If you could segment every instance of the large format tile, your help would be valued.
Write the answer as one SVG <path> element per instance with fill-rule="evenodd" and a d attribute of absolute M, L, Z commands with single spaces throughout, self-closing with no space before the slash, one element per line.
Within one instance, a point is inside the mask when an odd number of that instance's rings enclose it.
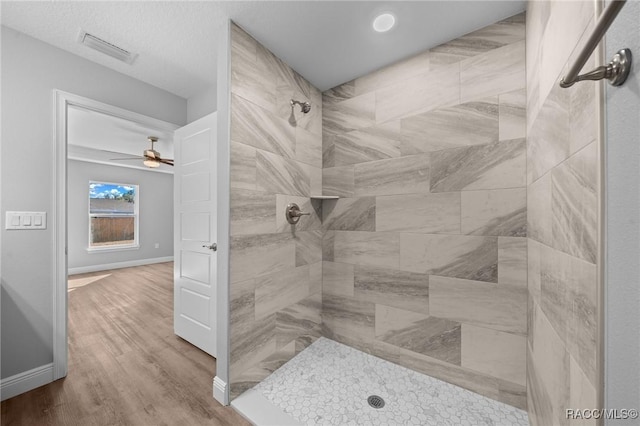
<path fill-rule="evenodd" d="M 537 241 L 548 245 L 552 245 L 553 236 L 552 231 L 552 188 L 551 173 L 547 173 L 531 184 L 527 188 L 527 233 L 529 237 Z"/>
<path fill-rule="evenodd" d="M 486 144 L 498 141 L 498 97 L 493 97 L 482 100 L 467 103 L 448 108 L 439 109 L 401 119 L 402 141 L 401 150 L 404 155 L 423 152 L 428 152 L 457 147 Z"/>
<path fill-rule="evenodd" d="M 491 51 L 496 49 L 525 39 L 525 32 L 524 13 L 523 13 L 488 26 L 445 43 L 431 49 L 431 62 L 433 67 L 453 63 Z"/>
<path fill-rule="evenodd" d="M 499 101 L 499 140 L 508 140 L 522 138 L 526 137 L 526 90 L 525 89 L 503 94 L 498 97 Z"/>
<path fill-rule="evenodd" d="M 322 231 L 302 231 L 293 233 L 292 237 L 295 243 L 296 249 L 296 266 L 311 265 L 322 261 Z"/>
<path fill-rule="evenodd" d="M 356 164 L 354 170 L 355 196 L 386 195 L 429 191 L 430 171 L 429 155 L 425 154 Z"/>
<path fill-rule="evenodd" d="M 460 64 L 460 102 L 466 102 L 471 100 L 526 88 L 525 65 L 525 42 L 522 40 L 464 60 Z"/>
<path fill-rule="evenodd" d="M 366 265 L 392 268 L 397 269 L 399 264 L 399 251 L 400 239 L 399 234 L 378 232 L 367 232 L 335 231 L 334 244 L 334 260 L 340 262 L 348 263 L 358 265 Z"/>
<path fill-rule="evenodd" d="M 527 135 L 527 182 L 530 184 L 566 159 L 569 155 L 570 149 L 570 141 L 569 92 L 555 85 L 551 92 L 542 105 L 536 120 Z"/>
<path fill-rule="evenodd" d="M 459 64 L 452 64 L 433 71 L 429 71 L 407 79 L 402 80 L 394 84 L 380 88 L 375 92 L 376 100 L 375 116 L 377 124 L 446 106 L 457 105 L 460 101 L 460 83 Z"/>
<path fill-rule="evenodd" d="M 231 139 L 235 141 L 274 153 L 287 158 L 295 158 L 295 128 L 290 125 L 287 121 L 260 107 L 238 96 L 232 94 L 231 98 Z"/>
<path fill-rule="evenodd" d="M 263 62 L 259 62 L 256 54 L 257 44 L 252 38 L 253 45 L 247 49 L 241 46 L 232 39 L 231 70 L 231 93 L 241 97 L 269 111 L 274 111 L 276 103 L 276 79 L 275 75 Z"/>
<path fill-rule="evenodd" d="M 257 151 L 257 181 L 258 189 L 267 192 L 303 196 L 310 196 L 311 177 L 307 168 L 302 166 L 301 163 L 266 152 L 262 151 Z"/>
<path fill-rule="evenodd" d="M 295 132 L 295 138 L 296 142 L 295 151 L 295 157 L 297 161 L 321 168 L 323 164 L 322 153 L 322 137 L 314 134 L 300 127 L 296 127 Z"/>
<path fill-rule="evenodd" d="M 350 131 L 369 127 L 375 123 L 375 114 L 376 100 L 375 93 L 369 93 L 340 102 L 327 104 L 323 109 L 323 136 L 334 134 L 342 134 Z"/>
<path fill-rule="evenodd" d="M 526 178 L 525 174 L 526 164 L 525 139 L 518 139 L 506 141 L 484 145 L 450 149 L 431 153 L 431 192 L 439 192 L 484 189 L 495 189 L 524 187 Z"/>
<path fill-rule="evenodd" d="M 463 191 L 461 195 L 461 226 L 463 234 L 521 237 L 526 236 L 527 214 L 527 193 L 526 188 L 517 188 L 513 189 L 506 189 L 483 191 Z"/>
<path fill-rule="evenodd" d="M 256 320 L 260 320 L 302 300 L 310 295 L 309 282 L 309 276 L 310 266 L 306 266 L 298 267 L 279 271 L 275 273 L 260 276 L 256 278 L 255 303 L 255 316 Z"/>
<path fill-rule="evenodd" d="M 526 382 L 526 337 L 519 335 L 497 331 L 468 324 L 462 324 L 462 366 L 496 377 L 525 386 Z"/>
<path fill-rule="evenodd" d="M 460 219 L 461 205 L 459 192 L 449 192 L 451 193 L 417 194 L 412 194 L 381 196 L 376 197 L 376 231 L 396 231 L 426 233 L 435 233 L 456 234 L 460 233 Z"/>
<path fill-rule="evenodd" d="M 257 150 L 253 147 L 236 142 L 232 140 L 230 144 L 230 188 L 236 188 L 254 190 L 256 189 L 256 177 L 257 173 L 256 168 L 256 156 Z"/>
<path fill-rule="evenodd" d="M 356 265 L 355 270 L 355 280 L 353 280 L 354 271 L 349 269 L 351 281 L 349 288 L 351 292 L 357 299 L 421 313 L 428 314 L 429 300 L 429 278 L 427 273 L 408 272 L 371 266 Z"/>
<path fill-rule="evenodd" d="M 360 301 L 354 298 L 334 295 L 323 295 L 322 302 L 322 318 L 324 330 L 333 336 L 343 338 L 357 346 L 368 345 L 375 340 L 375 305 L 372 303 Z"/>
<path fill-rule="evenodd" d="M 376 338 L 381 341 L 432 357 L 456 365 L 460 365 L 461 359 L 461 327 L 460 323 L 378 304 L 375 309 L 375 326 Z"/>
<path fill-rule="evenodd" d="M 566 252 L 595 264 L 598 255 L 597 244 L 598 193 L 597 178 L 599 165 L 598 160 L 598 144 L 594 142 L 578 152 L 552 171 L 552 227 L 554 246 Z"/>
<path fill-rule="evenodd" d="M 527 238 L 498 237 L 498 283 L 519 286 L 525 288 L 527 287 L 527 273 L 528 269 Z"/>
<path fill-rule="evenodd" d="M 483 282 L 436 276 L 431 275 L 429 285 L 430 315 L 501 331 L 510 332 L 525 335 L 527 331 L 527 292 L 525 288 Z"/>
<path fill-rule="evenodd" d="M 362 197 L 360 198 L 343 198 L 336 200 L 325 200 L 323 203 L 323 218 L 322 222 L 325 229 L 330 230 L 353 231 L 376 231 L 376 201 L 375 197 Z"/>
<path fill-rule="evenodd" d="M 230 231 L 231 235 L 249 234 L 263 234 L 276 232 L 276 197 L 274 194 L 238 189 L 232 189 L 230 196 Z"/>
<path fill-rule="evenodd" d="M 305 337 L 315 340 L 320 336 L 321 328 L 321 319 L 322 297 L 322 293 L 316 293 L 304 299 L 281 310 L 276 313 L 276 329 L 277 343 L 279 348 L 284 346 L 297 339 Z"/>
<path fill-rule="evenodd" d="M 295 268 L 295 244 L 293 240 L 289 235 L 283 234 L 261 234 L 259 235 L 241 235 L 231 237 L 230 252 L 230 279 L 231 283 L 242 281 L 264 274 L 272 273 L 281 270 Z"/>
<path fill-rule="evenodd" d="M 328 106 L 343 101 L 350 99 L 356 96 L 355 83 L 355 79 L 347 82 L 333 88 L 327 90 L 322 93 L 322 97 L 323 105 Z"/>
<path fill-rule="evenodd" d="M 348 197 L 352 197 L 354 194 L 354 166 L 346 166 L 342 167 L 322 168 L 322 177 L 323 195 L 327 195 Z"/>
<path fill-rule="evenodd" d="M 323 294 L 331 294 L 341 296 L 354 296 L 354 265 L 324 261 L 322 273 L 323 273 Z"/>
<path fill-rule="evenodd" d="M 401 134 L 399 121 L 395 121 L 376 126 L 368 127 L 363 129 L 335 135 L 333 142 L 334 146 L 334 161 L 336 166 L 346 165 L 397 157 L 400 157 L 400 144 Z"/>
<path fill-rule="evenodd" d="M 420 234 L 400 234 L 400 269 L 408 271 L 417 272 L 489 282 L 497 282 L 498 256 L 497 238 L 492 237 Z"/>

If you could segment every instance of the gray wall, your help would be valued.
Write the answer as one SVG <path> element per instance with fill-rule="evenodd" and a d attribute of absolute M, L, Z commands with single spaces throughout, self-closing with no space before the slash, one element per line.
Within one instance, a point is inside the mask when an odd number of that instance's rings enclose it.
<path fill-rule="evenodd" d="M 624 7 L 607 34 L 606 41 L 606 57 L 607 61 L 618 49 L 626 47 L 632 50 L 635 62 L 630 76 L 624 86 L 618 88 L 606 85 L 606 189 L 607 193 L 606 206 L 606 285 L 605 326 L 606 343 L 605 354 L 605 408 L 631 408 L 640 409 L 640 203 L 640 63 L 640 28 L 637 23 L 640 12 L 640 2 L 630 1 Z M 606 422 L 613 425 L 636 425 L 638 420 L 630 419 Z"/>
<path fill-rule="evenodd" d="M 212 85 L 204 89 L 199 93 L 189 98 L 187 102 L 187 122 L 190 123 L 196 120 L 214 112 L 217 110 L 217 84 L 212 84 Z"/>
<path fill-rule="evenodd" d="M 68 160 L 68 268 L 74 268 L 163 257 L 173 256 L 173 175 L 129 168 L 105 165 L 73 160 Z M 139 185 L 139 249 L 135 250 L 87 252 L 88 240 L 88 190 L 89 181 L 98 181 Z M 154 248 L 156 243 L 160 243 L 160 248 Z"/>
<path fill-rule="evenodd" d="M 1 64 L 2 140 L 1 169 L 2 219 L 6 210 L 44 211 L 51 215 L 53 209 L 53 89 L 59 89 L 180 125 L 186 122 L 186 100 L 56 48 L 2 26 Z M 3 225 L 0 234 L 2 240 L 1 377 L 5 378 L 52 362 L 52 256 L 53 230 L 50 222 L 46 231 L 5 231 Z"/>

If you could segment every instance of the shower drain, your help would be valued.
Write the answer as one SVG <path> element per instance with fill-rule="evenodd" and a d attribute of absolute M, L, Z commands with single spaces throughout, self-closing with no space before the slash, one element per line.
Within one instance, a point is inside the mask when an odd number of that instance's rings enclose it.
<path fill-rule="evenodd" d="M 372 407 L 376 409 L 377 409 L 381 408 L 385 406 L 385 402 L 383 398 L 379 396 L 375 395 L 370 395 L 367 399 L 368 404 Z"/>

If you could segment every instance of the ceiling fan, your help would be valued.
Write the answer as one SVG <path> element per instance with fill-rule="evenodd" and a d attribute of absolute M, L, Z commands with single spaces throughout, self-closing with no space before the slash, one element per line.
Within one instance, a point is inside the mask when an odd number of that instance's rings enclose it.
<path fill-rule="evenodd" d="M 144 150 L 143 155 L 139 157 L 115 158 L 110 160 L 118 161 L 125 160 L 138 160 L 143 159 L 143 164 L 148 167 L 153 168 L 159 167 L 161 163 L 171 166 L 174 166 L 174 160 L 170 159 L 162 158 L 160 153 L 154 149 L 154 143 L 158 141 L 158 138 L 154 136 L 150 136 L 146 139 L 151 143 L 151 148 Z"/>

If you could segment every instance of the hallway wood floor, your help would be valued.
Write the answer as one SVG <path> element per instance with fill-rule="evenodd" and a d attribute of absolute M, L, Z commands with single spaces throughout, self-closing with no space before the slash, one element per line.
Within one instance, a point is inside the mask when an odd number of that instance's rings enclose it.
<path fill-rule="evenodd" d="M 212 382 L 216 366 L 216 360 L 173 334 L 173 263 L 163 263 L 73 276 L 69 298 L 69 373 L 66 378 L 3 402 L 1 406 L 1 425 L 53 425 L 57 426 L 86 425 L 249 425 L 246 421 L 230 407 L 223 407 L 212 398 Z"/>

